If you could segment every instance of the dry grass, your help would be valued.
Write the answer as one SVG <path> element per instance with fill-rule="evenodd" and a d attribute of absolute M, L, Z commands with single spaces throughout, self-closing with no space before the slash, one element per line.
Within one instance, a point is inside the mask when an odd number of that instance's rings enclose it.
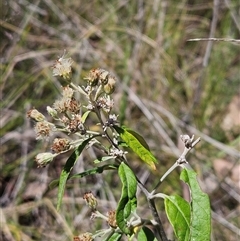
<path fill-rule="evenodd" d="M 71 240 L 72 235 L 105 227 L 103 223 L 89 221 L 89 213 L 81 198 L 84 192 L 91 189 L 98 193 L 103 212 L 115 208 L 120 194 L 119 182 L 115 174 L 91 177 L 69 183 L 61 212 L 56 213 L 56 189 L 48 190 L 48 183 L 58 177 L 66 157 L 53 163 L 46 169 L 37 169 L 33 158 L 38 152 L 47 150 L 47 143 L 36 143 L 32 125 L 26 117 L 26 113 L 32 106 L 46 113 L 46 105 L 51 105 L 59 93 L 62 83 L 57 79 L 52 77 L 51 68 L 55 59 L 66 51 L 75 61 L 73 78 L 75 83 L 84 84 L 82 79 L 90 68 L 97 67 L 104 68 L 114 73 L 119 81 L 116 96 L 116 111 L 122 122 L 139 132 L 145 137 L 159 161 L 158 173 L 151 173 L 136 160 L 133 164 L 142 180 L 150 188 L 174 161 L 179 152 L 178 136 L 183 133 L 194 134 L 202 138 L 202 142 L 190 157 L 189 161 L 199 174 L 203 189 L 210 195 L 213 213 L 212 240 L 237 240 L 239 233 L 239 213 L 240 209 L 239 174 L 240 170 L 239 159 L 239 125 L 240 45 L 236 42 L 186 41 L 195 38 L 219 38 L 240 39 L 240 6 L 238 1 L 159 1 L 123 1 L 59 1 L 55 0 L 17 1 L 1 1 L 1 38 L 0 42 L 1 52 L 1 183 L 0 193 L 2 237 L 3 241 L 22 240 Z M 163 186 L 165 193 L 170 194 L 182 192 L 176 171 Z M 73 172 L 78 172 L 90 166 L 95 154 L 89 151 L 82 156 Z"/>

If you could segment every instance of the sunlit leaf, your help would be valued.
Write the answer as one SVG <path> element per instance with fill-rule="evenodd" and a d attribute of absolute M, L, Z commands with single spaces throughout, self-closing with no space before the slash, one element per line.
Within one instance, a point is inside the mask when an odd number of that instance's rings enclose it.
<path fill-rule="evenodd" d="M 82 115 L 81 120 L 83 124 L 84 124 L 88 116 L 91 112 L 92 111 L 87 111 Z"/>
<path fill-rule="evenodd" d="M 209 198 L 207 194 L 203 193 L 200 187 L 196 177 L 196 173 L 194 171 L 187 169 L 183 169 L 183 170 L 180 177 L 183 181 L 189 185 L 191 196 L 191 213 L 190 234 L 190 240 L 193 241 L 208 241 L 210 240 L 211 230 L 211 212 Z"/>
<path fill-rule="evenodd" d="M 104 239 L 101 241 L 119 241 L 121 239 L 122 235 L 121 233 L 113 233 L 111 236 Z"/>
<path fill-rule="evenodd" d="M 191 216 L 190 205 L 186 200 L 181 197 L 177 195 L 173 196 L 167 196 L 164 200 L 165 208 L 167 216 L 174 230 L 175 234 L 178 239 L 178 240 L 185 241 L 189 241 L 190 231 L 190 222 Z"/>
<path fill-rule="evenodd" d="M 133 151 L 147 164 L 154 170 L 156 169 L 155 164 L 153 163 L 157 163 L 157 161 L 153 154 L 150 152 L 148 146 L 145 141 L 140 135 L 133 131 L 126 128 L 122 128 L 117 126 L 114 126 L 115 130 L 117 131 L 120 136 Z"/>

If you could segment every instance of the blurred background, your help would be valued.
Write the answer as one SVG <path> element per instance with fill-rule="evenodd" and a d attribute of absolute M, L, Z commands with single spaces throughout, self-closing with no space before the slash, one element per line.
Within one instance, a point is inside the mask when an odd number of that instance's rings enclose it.
<path fill-rule="evenodd" d="M 115 111 L 122 123 L 140 133 L 147 141 L 152 151 L 159 161 L 156 173 L 150 170 L 134 155 L 130 156 L 133 167 L 141 181 L 151 190 L 166 171 L 176 160 L 182 150 L 179 135 L 186 134 L 201 137 L 201 141 L 188 157 L 188 161 L 197 173 L 202 189 L 210 196 L 212 212 L 212 240 L 231 241 L 238 240 L 240 223 L 240 162 L 240 43 L 236 41 L 187 41 L 198 38 L 215 38 L 240 39 L 240 2 L 236 0 L 154 0 L 150 1 L 108 0 L 75 0 L 1 1 L 0 37 L 1 99 L 1 118 L 0 203 L 1 241 L 24 240 L 72 240 L 73 236 L 87 231 L 92 232 L 107 226 L 100 220 L 90 220 L 90 213 L 82 197 L 85 192 L 91 190 L 98 196 L 100 210 L 105 213 L 110 209 L 115 209 L 120 196 L 121 187 L 117 174 L 113 172 L 96 175 L 68 182 L 61 210 L 56 212 L 57 188 L 49 189 L 49 182 L 58 178 L 68 155 L 58 158 L 45 168 L 38 168 L 33 158 L 40 152 L 49 151 L 49 143 L 36 141 L 32 122 L 26 116 L 27 111 L 34 107 L 46 115 L 46 106 L 51 105 L 60 96 L 62 81 L 52 76 L 52 68 L 54 61 L 63 55 L 66 49 L 66 55 L 74 60 L 73 71 L 73 82 L 79 85 L 84 85 L 84 78 L 90 69 L 99 67 L 108 70 L 118 78 L 117 87 L 114 95 L 115 103 Z M 174 171 L 164 182 L 159 191 L 169 195 L 174 194 L 184 195 L 184 189 L 179 178 L 180 169 Z M 73 171 L 76 174 L 93 166 L 93 153 L 90 150 L 83 153 Z M 158 200 L 157 205 L 169 238 L 174 239 L 174 234 L 164 213 L 163 200 Z M 138 192 L 141 207 L 137 212 L 147 218 L 151 217 L 143 194 Z"/>

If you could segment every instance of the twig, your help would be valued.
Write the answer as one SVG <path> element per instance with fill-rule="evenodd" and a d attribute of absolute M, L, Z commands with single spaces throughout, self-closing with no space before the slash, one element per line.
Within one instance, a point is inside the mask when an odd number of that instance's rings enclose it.
<path fill-rule="evenodd" d="M 222 41 L 227 42 L 233 42 L 239 44 L 240 44 L 240 39 L 236 39 L 220 38 L 194 38 L 196 39 L 191 39 L 187 40 L 188 42 L 193 41 L 214 41 L 218 42 Z"/>
<path fill-rule="evenodd" d="M 199 142 L 200 142 L 200 137 L 194 141 L 194 134 L 191 138 L 187 135 L 181 135 L 181 140 L 184 142 L 185 146 L 183 153 L 181 155 L 176 161 L 162 177 L 159 181 L 151 194 L 152 195 L 151 198 L 154 198 L 154 193 L 155 195 L 156 190 L 167 176 L 173 171 L 176 167 L 184 165 L 184 166 L 189 165 L 186 159 L 186 156 L 191 149 Z"/>

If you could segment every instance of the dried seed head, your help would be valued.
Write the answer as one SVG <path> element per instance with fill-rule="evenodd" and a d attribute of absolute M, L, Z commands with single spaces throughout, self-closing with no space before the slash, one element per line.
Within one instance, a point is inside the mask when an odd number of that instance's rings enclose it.
<path fill-rule="evenodd" d="M 87 79 L 90 86 L 97 86 L 99 81 L 99 69 L 92 69 L 91 71 L 90 69 L 88 76 L 85 77 L 85 79 Z"/>
<path fill-rule="evenodd" d="M 55 138 L 52 145 L 51 149 L 56 153 L 60 153 L 69 149 L 70 147 L 70 141 L 68 139 L 64 138 Z"/>
<path fill-rule="evenodd" d="M 117 228 L 116 213 L 116 211 L 114 210 L 110 211 L 108 213 L 108 221 L 107 221 L 110 227 L 111 226 L 113 228 Z"/>
<path fill-rule="evenodd" d="M 49 137 L 52 133 L 55 127 L 54 125 L 46 121 L 40 121 L 42 122 L 37 122 L 34 128 L 35 132 L 36 132 L 37 138 L 36 137 L 37 141 L 39 139 L 44 139 Z"/>
<path fill-rule="evenodd" d="M 71 112 L 76 114 L 79 113 L 80 108 L 80 104 L 77 102 L 75 98 L 74 98 L 70 99 L 70 100 L 66 102 L 66 109 Z"/>
<path fill-rule="evenodd" d="M 76 241 L 93 241 L 93 238 L 91 233 L 85 233 L 78 236 L 75 236 L 73 240 Z"/>

